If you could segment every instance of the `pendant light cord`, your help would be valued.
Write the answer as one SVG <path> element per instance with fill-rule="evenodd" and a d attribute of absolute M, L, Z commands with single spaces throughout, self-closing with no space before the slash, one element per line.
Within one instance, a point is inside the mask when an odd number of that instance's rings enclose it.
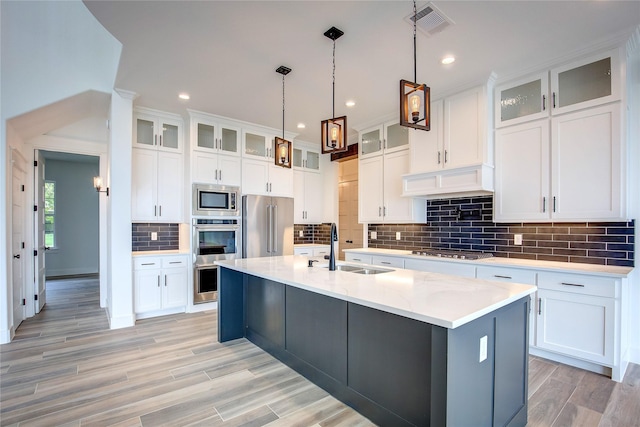
<path fill-rule="evenodd" d="M 283 73 L 282 80 L 282 138 L 284 141 L 285 137 L 285 76 Z"/>
<path fill-rule="evenodd" d="M 333 68 L 332 73 L 333 77 L 332 84 L 332 117 L 335 118 L 335 38 L 333 41 Z"/>
<path fill-rule="evenodd" d="M 413 29 L 413 34 L 414 66 L 414 81 L 417 85 L 417 67 L 416 62 L 417 64 L 416 47 L 416 31 L 417 17 L 417 13 L 416 0 L 414 0 L 413 5 L 414 10 Z"/>

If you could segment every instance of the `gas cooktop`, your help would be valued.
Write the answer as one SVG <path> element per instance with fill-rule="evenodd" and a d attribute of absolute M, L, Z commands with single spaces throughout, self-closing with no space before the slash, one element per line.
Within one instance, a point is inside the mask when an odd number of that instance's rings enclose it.
<path fill-rule="evenodd" d="M 424 249 L 420 250 L 416 250 L 412 251 L 412 255 L 417 255 L 433 257 L 450 258 L 457 259 L 470 260 L 474 260 L 493 257 L 493 253 L 470 251 L 458 251 L 454 250 L 434 249 Z"/>

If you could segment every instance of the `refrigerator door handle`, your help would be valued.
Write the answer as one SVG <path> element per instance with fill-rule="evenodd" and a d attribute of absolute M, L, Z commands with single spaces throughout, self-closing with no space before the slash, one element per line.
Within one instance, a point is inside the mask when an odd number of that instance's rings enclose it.
<path fill-rule="evenodd" d="M 272 207 L 271 205 L 267 205 L 267 213 L 266 217 L 267 227 L 267 253 L 271 253 L 272 239 Z"/>
<path fill-rule="evenodd" d="M 272 241 L 272 248 L 273 252 L 277 254 L 278 253 L 278 249 L 277 234 L 279 233 L 275 233 L 275 231 L 277 227 L 278 221 L 277 216 L 278 218 L 278 209 L 277 211 L 278 206 L 273 204 L 272 209 L 273 210 L 272 217 L 272 225 L 273 229 L 272 236 L 273 240 Z"/>

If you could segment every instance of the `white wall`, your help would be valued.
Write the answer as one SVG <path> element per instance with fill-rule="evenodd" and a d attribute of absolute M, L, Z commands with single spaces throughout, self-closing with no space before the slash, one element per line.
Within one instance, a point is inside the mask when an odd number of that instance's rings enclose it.
<path fill-rule="evenodd" d="M 45 174 L 46 180 L 55 182 L 55 247 L 45 253 L 46 277 L 69 275 L 99 273 L 99 195 L 93 187 L 93 177 L 99 175 L 98 157 L 88 157 L 89 162 L 67 161 L 46 159 Z"/>
<path fill-rule="evenodd" d="M 10 197 L 8 173 L 11 169 L 8 164 L 10 144 L 21 150 L 23 136 L 17 131 L 10 135 L 9 119 L 28 113 L 80 93 L 92 90 L 110 93 L 114 86 L 122 45 L 104 29 L 80 0 L 66 1 L 46 1 L 36 2 L 0 1 L 0 189 L 0 250 L 0 343 L 8 342 L 14 327 L 8 313 L 12 312 L 8 289 L 11 274 L 8 254 L 11 246 L 8 228 L 11 224 L 7 198 Z M 42 129 L 43 133 L 52 129 Z"/>
<path fill-rule="evenodd" d="M 626 46 L 629 54 L 627 58 L 627 103 L 628 107 L 627 116 L 627 134 L 629 145 L 629 159 L 628 168 L 629 174 L 628 185 L 629 217 L 635 220 L 635 245 L 634 250 L 635 258 L 634 263 L 635 267 L 630 279 L 630 297 L 629 312 L 630 330 L 629 343 L 631 347 L 630 359 L 634 363 L 640 364 L 640 223 L 640 119 L 640 61 L 640 27 L 638 27 Z"/>

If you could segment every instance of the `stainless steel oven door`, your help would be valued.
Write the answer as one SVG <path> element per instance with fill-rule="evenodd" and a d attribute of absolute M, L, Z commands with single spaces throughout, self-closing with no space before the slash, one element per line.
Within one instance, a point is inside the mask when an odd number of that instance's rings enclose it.
<path fill-rule="evenodd" d="M 195 260 L 196 265 L 211 265 L 217 260 L 236 259 L 239 255 L 239 251 L 238 244 L 240 240 L 240 227 L 236 225 L 230 225 L 200 225 L 194 226 L 193 241 Z"/>
<path fill-rule="evenodd" d="M 206 303 L 207 302 L 217 301 L 218 289 L 218 266 L 214 265 L 196 265 L 194 269 L 194 293 L 193 300 L 194 304 Z"/>

